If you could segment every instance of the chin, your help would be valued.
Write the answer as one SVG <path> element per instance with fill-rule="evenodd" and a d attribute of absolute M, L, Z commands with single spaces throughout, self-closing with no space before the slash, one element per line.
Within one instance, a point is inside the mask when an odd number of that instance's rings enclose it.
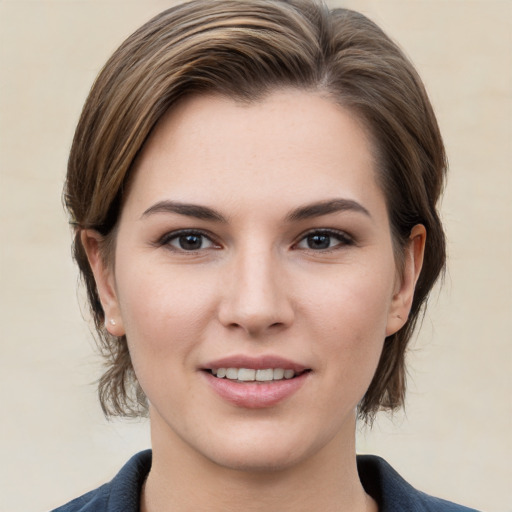
<path fill-rule="evenodd" d="M 230 470 L 249 473 L 258 473 L 277 472 L 284 471 L 293 467 L 300 463 L 306 456 L 305 454 L 291 453 L 288 451 L 262 448 L 261 446 L 239 448 L 239 447 L 220 453 L 217 452 L 210 455 L 210 461 L 219 466 Z"/>
<path fill-rule="evenodd" d="M 263 428 L 247 432 L 231 432 L 225 437 L 216 440 L 202 451 L 204 455 L 217 465 L 231 470 L 256 473 L 285 471 L 298 465 L 315 454 L 320 452 L 332 439 L 328 437 L 316 437 L 313 433 L 297 432 L 279 428 L 275 426 Z"/>

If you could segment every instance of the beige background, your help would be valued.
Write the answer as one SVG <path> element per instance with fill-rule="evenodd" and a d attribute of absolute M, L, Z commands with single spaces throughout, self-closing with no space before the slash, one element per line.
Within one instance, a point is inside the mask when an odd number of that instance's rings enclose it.
<path fill-rule="evenodd" d="M 145 20 L 173 3 L 159 0 L 0 0 L 0 294 L 0 410 L 0 510 L 4 512 L 46 511 L 108 480 L 132 453 L 149 445 L 146 423 L 105 422 L 96 400 L 94 382 L 101 370 L 87 325 L 82 319 L 76 293 L 76 273 L 69 254 L 69 232 L 59 199 L 71 137 L 85 96 L 98 70 L 117 45 Z M 329 2 L 359 9 L 374 19 L 407 50 L 424 78 L 439 117 L 451 163 L 451 175 L 442 210 L 449 237 L 449 270 L 442 292 L 434 295 L 420 336 L 411 350 L 407 415 L 381 419 L 371 432 L 364 430 L 359 435 L 359 451 L 382 454 L 412 483 L 428 492 L 491 512 L 512 511 L 510 459 L 512 452 L 511 370 L 512 354 L 512 5 L 511 1 L 419 0 Z"/>

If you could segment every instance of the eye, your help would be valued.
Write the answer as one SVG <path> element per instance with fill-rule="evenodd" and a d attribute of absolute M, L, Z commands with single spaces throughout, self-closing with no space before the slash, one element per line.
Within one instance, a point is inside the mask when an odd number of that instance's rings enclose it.
<path fill-rule="evenodd" d="M 349 236 L 342 232 L 334 230 L 317 230 L 308 233 L 296 244 L 296 248 L 318 251 L 332 250 L 340 246 L 353 245 L 353 240 Z"/>
<path fill-rule="evenodd" d="M 183 230 L 178 232 L 172 232 L 165 235 L 160 241 L 160 245 L 170 246 L 173 250 L 179 251 L 192 252 L 207 249 L 220 247 L 212 241 L 206 234 L 198 231 Z"/>

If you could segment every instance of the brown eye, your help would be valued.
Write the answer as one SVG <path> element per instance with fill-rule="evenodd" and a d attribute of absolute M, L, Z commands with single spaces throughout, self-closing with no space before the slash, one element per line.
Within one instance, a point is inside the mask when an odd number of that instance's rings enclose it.
<path fill-rule="evenodd" d="M 203 242 L 203 235 L 188 234 L 190 235 L 182 235 L 177 237 L 176 241 L 180 249 L 187 250 L 197 250 L 202 248 Z"/>
<path fill-rule="evenodd" d="M 191 252 L 217 247 L 215 243 L 206 235 L 200 232 L 190 231 L 180 231 L 166 234 L 161 240 L 160 245 L 167 246 L 176 251 Z"/>
<path fill-rule="evenodd" d="M 333 249 L 353 244 L 353 240 L 349 236 L 342 232 L 330 230 L 323 230 L 321 231 L 314 231 L 307 234 L 300 240 L 296 247 L 300 249 L 304 249 L 316 251 L 321 251 Z"/>
<path fill-rule="evenodd" d="M 331 237 L 326 234 L 314 234 L 306 237 L 306 242 L 309 249 L 313 249 L 317 250 L 330 248 L 331 242 Z"/>

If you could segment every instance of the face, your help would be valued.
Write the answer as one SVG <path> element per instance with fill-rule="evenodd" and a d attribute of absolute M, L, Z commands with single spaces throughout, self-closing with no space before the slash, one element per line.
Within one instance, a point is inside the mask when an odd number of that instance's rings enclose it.
<path fill-rule="evenodd" d="M 338 456 L 332 447 L 353 446 L 356 407 L 371 382 L 385 339 L 405 323 L 417 273 L 416 243 L 411 243 L 403 275 L 397 273 L 384 195 L 376 183 L 376 171 L 368 136 L 356 117 L 316 93 L 283 90 L 247 106 L 219 96 L 198 96 L 186 100 L 164 117 L 151 136 L 137 162 L 127 199 L 121 214 L 113 266 L 104 268 L 98 255 L 98 235 L 87 231 L 83 236 L 107 317 L 117 322 L 108 328 L 115 335 L 126 334 L 136 375 L 149 400 L 154 445 L 169 446 L 222 466 L 249 469 L 288 467 L 329 453 Z"/>

